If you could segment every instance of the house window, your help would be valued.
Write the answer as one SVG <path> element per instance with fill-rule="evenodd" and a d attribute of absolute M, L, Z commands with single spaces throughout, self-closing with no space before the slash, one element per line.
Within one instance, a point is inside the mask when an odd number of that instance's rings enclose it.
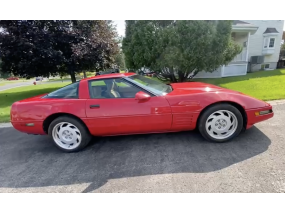
<path fill-rule="evenodd" d="M 271 64 L 265 64 L 264 68 L 267 69 L 269 69 L 270 65 Z"/>
<path fill-rule="evenodd" d="M 264 48 L 267 48 L 268 47 L 268 43 L 269 39 L 267 38 L 265 38 L 264 41 Z"/>
<path fill-rule="evenodd" d="M 264 48 L 274 48 L 275 44 L 275 38 L 271 38 L 265 37 L 264 40 Z"/>
<path fill-rule="evenodd" d="M 269 44 L 269 48 L 273 48 L 275 43 L 275 38 L 270 38 Z"/>

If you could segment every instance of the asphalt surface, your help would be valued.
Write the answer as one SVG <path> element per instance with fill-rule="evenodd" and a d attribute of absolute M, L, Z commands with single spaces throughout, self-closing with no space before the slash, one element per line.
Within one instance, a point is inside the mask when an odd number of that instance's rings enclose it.
<path fill-rule="evenodd" d="M 10 83 L 3 86 L 0 86 L 0 91 L 4 91 L 9 89 L 21 87 L 26 86 L 30 86 L 34 84 L 32 83 L 36 81 L 35 80 L 30 80 L 32 81 L 27 81 L 25 82 L 21 81 L 14 83 Z M 37 81 L 36 80 L 37 84 L 48 84 L 55 83 L 68 82 L 72 82 L 69 80 L 61 80 L 63 81 L 59 80 L 52 80 L 48 81 Z"/>
<path fill-rule="evenodd" d="M 10 127 L 0 127 L 0 192 L 285 192 L 285 104 L 274 105 L 275 117 L 267 121 L 257 124 L 229 143 L 217 144 L 207 142 L 196 132 L 187 132 L 163 134 L 139 135 L 113 137 L 95 138 L 86 149 L 78 153 L 67 154 L 60 151 L 53 145 L 51 139 L 46 136 L 34 136 L 21 133 Z"/>
<path fill-rule="evenodd" d="M 7 85 L 0 86 L 0 91 L 4 91 L 10 89 L 19 87 L 32 85 L 33 81 L 26 81 L 24 82 L 19 80 L 19 82 L 11 83 L 5 84 Z"/>

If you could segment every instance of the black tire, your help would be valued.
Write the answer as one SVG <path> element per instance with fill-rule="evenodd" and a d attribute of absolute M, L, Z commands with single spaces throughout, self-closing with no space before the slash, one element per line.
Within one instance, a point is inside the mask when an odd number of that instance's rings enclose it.
<path fill-rule="evenodd" d="M 92 138 L 91 134 L 89 132 L 82 122 L 79 120 L 69 116 L 60 116 L 52 121 L 49 126 L 48 130 L 48 134 L 53 140 L 53 141 L 57 148 L 58 148 L 63 151 L 68 153 L 77 152 L 81 150 L 86 147 L 91 140 Z M 66 149 L 61 147 L 57 144 L 53 138 L 52 133 L 54 127 L 59 123 L 61 123 L 62 122 L 67 122 L 72 124 L 78 128 L 81 134 L 81 141 L 79 145 L 76 148 L 72 149 Z"/>
<path fill-rule="evenodd" d="M 198 124 L 198 129 L 201 134 L 206 140 L 214 142 L 221 143 L 229 141 L 240 134 L 240 133 L 243 128 L 243 117 L 241 113 L 237 108 L 230 104 L 224 103 L 220 104 L 218 104 L 211 106 L 204 111 L 199 119 Z M 209 135 L 207 131 L 206 130 L 206 125 L 205 127 L 206 121 L 211 114 L 220 110 L 226 110 L 231 112 L 236 116 L 238 123 L 237 128 L 233 134 L 227 138 L 223 139 L 216 139 Z"/>

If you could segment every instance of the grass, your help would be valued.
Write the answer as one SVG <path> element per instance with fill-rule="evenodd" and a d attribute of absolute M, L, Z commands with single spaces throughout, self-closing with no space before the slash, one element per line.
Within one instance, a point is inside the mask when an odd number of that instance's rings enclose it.
<path fill-rule="evenodd" d="M 4 86 L 5 85 L 9 83 L 3 82 L 4 83 L 0 82 L 0 86 Z"/>
<path fill-rule="evenodd" d="M 266 101 L 270 100 L 285 99 L 285 68 L 280 70 L 266 71 L 260 71 L 252 73 L 248 73 L 247 75 L 243 76 L 234 77 L 206 79 L 193 79 L 196 81 L 208 83 L 212 84 L 226 88 L 238 91 L 256 98 Z"/>
<path fill-rule="evenodd" d="M 62 83 L 55 83 L 49 84 L 35 85 L 16 88 L 0 92 L 0 122 L 9 122 L 10 120 L 10 108 L 12 104 L 16 101 L 42 94 L 48 93 L 66 85 L 70 83 L 68 82 L 64 82 Z"/>
<path fill-rule="evenodd" d="M 59 78 L 50 79 L 47 81 L 54 82 L 58 82 L 65 81 L 69 80 L 71 83 L 71 78 L 70 77 L 66 77 L 61 79 Z"/>
<path fill-rule="evenodd" d="M 52 82 L 56 81 L 60 81 L 65 80 L 63 81 L 70 80 L 71 82 L 71 77 L 69 76 L 64 76 L 62 79 L 58 77 L 54 78 L 50 78 L 49 81 L 54 81 Z M 96 76 L 95 75 L 96 72 L 95 71 L 93 72 L 86 72 L 87 78 L 90 77 Z M 76 77 L 77 81 L 78 80 L 82 78 L 84 78 L 84 74 L 83 73 L 79 73 Z M 120 73 L 125 73 L 125 71 L 120 71 Z"/>

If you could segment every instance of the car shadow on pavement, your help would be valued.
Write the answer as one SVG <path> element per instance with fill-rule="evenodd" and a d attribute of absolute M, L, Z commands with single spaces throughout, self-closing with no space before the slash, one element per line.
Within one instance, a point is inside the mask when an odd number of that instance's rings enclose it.
<path fill-rule="evenodd" d="M 91 184 L 82 192 L 90 192 L 99 188 L 111 179 L 125 178 L 129 177 L 161 174 L 182 173 L 205 173 L 220 170 L 242 161 L 249 159 L 266 151 L 271 143 L 270 139 L 265 135 L 256 127 L 253 127 L 230 142 L 217 144 L 205 141 L 198 132 L 187 132 L 160 134 L 137 135 L 108 137 L 94 139 L 90 145 L 84 150 L 80 152 L 68 154 L 60 151 L 53 145 L 50 138 L 46 136 L 31 136 L 17 132 L 12 128 L 0 128 L 0 187 L 9 188 L 41 187 L 89 183 Z"/>

